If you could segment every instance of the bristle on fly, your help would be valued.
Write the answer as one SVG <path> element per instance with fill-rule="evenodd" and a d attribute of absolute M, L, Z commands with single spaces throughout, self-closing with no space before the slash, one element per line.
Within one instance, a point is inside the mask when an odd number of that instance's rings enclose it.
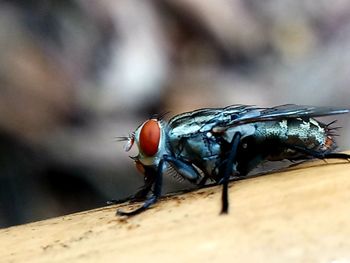
<path fill-rule="evenodd" d="M 336 123 L 338 121 L 336 120 L 333 121 L 325 125 L 325 129 L 328 136 L 329 135 L 333 137 L 340 136 L 335 132 L 338 130 L 342 128 L 343 127 L 338 126 L 334 127 L 334 126 L 332 127 L 330 126 Z"/>
<path fill-rule="evenodd" d="M 126 141 L 125 146 L 124 144 L 124 149 L 126 152 L 130 151 L 130 150 L 132 147 L 134 143 L 134 138 L 135 136 L 133 132 L 131 135 L 127 136 L 120 136 L 116 137 L 116 140 L 120 142 L 122 141 Z"/>
<path fill-rule="evenodd" d="M 128 141 L 130 137 L 128 136 L 117 136 L 116 138 L 115 136 L 115 141 L 121 142 L 122 141 Z"/>

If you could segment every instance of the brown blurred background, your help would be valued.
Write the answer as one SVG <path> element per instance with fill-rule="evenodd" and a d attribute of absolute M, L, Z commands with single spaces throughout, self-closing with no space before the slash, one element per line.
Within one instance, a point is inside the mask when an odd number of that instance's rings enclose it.
<path fill-rule="evenodd" d="M 224 106 L 237 103 L 270 106 L 288 103 L 350 107 L 350 1 L 260 0 L 222 0 L 212 1 L 190 0 L 89 0 L 33 0 L 0 1 L 0 228 L 105 205 L 105 200 L 126 197 L 142 184 L 142 178 L 137 172 L 122 145 L 114 140 L 115 136 L 126 135 L 152 114 L 170 111 L 169 117 L 181 112 L 202 107 Z M 341 149 L 350 149 L 350 119 L 340 115 L 341 136 L 338 141 Z M 177 187 L 170 178 L 166 184 L 168 190 Z"/>

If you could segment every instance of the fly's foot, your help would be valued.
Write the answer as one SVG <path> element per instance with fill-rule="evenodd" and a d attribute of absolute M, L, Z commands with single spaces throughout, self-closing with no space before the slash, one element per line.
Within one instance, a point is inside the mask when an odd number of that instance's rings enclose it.
<path fill-rule="evenodd" d="M 143 201 L 147 198 L 143 197 L 134 195 L 126 198 L 116 200 L 114 199 L 106 201 L 107 206 L 108 205 L 112 205 L 119 204 L 127 202 L 130 203 L 134 203 Z"/>
<path fill-rule="evenodd" d="M 143 205 L 139 207 L 134 210 L 130 211 L 125 211 L 118 209 L 116 212 L 117 215 L 122 216 L 133 216 L 138 214 L 142 212 L 148 208 L 153 204 L 157 202 L 157 197 L 155 196 L 151 196 L 151 197 L 147 199 Z"/>
<path fill-rule="evenodd" d="M 129 201 L 129 197 L 121 199 L 117 199 L 119 200 L 114 199 L 106 201 L 107 206 L 108 205 L 112 205 L 124 203 L 128 201 Z"/>
<path fill-rule="evenodd" d="M 120 204 L 126 202 L 130 203 L 134 203 L 138 202 L 145 201 L 147 197 L 147 195 L 149 191 L 148 189 L 143 189 L 143 188 L 136 193 L 135 194 L 122 199 L 114 200 L 116 199 L 110 200 L 109 200 L 105 203 L 108 205 Z"/>

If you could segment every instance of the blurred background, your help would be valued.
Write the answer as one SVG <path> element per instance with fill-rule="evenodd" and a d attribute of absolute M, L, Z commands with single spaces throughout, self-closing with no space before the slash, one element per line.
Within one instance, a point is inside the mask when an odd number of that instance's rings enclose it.
<path fill-rule="evenodd" d="M 144 181 L 123 149 L 123 144 L 115 141 L 115 137 L 127 135 L 152 114 L 170 111 L 167 118 L 181 112 L 203 107 L 219 107 L 237 103 L 270 106 L 288 103 L 350 107 L 350 1 L 342 0 L 329 1 L 295 0 L 222 0 L 212 1 L 190 0 L 35 0 L 0 1 L 0 228 L 106 205 L 105 200 L 123 198 L 133 193 Z M 336 116 L 342 128 L 338 142 L 341 150 L 350 149 L 350 119 L 345 116 Z M 171 179 L 167 179 L 166 190 L 178 187 Z"/>

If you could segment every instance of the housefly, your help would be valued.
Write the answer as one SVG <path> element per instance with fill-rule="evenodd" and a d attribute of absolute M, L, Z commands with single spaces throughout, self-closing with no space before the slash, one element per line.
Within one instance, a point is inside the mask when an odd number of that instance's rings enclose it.
<path fill-rule="evenodd" d="M 313 158 L 325 159 L 330 158 L 349 159 L 350 155 L 334 152 L 336 145 L 334 139 L 336 127 L 332 127 L 333 122 L 325 124 L 314 119 L 318 117 L 348 113 L 349 109 L 326 107 L 303 106 L 289 104 L 268 108 L 243 105 L 235 105 L 222 108 L 205 108 L 183 113 L 173 117 L 168 123 L 158 117 L 151 118 L 143 122 L 129 137 L 119 137 L 121 141 L 126 141 L 125 150 L 128 151 L 136 144 L 139 152 L 137 156 L 132 157 L 138 170 L 144 174 L 144 184 L 136 194 L 132 196 L 132 200 L 145 200 L 142 206 L 132 211 L 124 211 L 118 210 L 117 214 L 130 216 L 140 213 L 155 203 L 161 195 L 162 181 L 163 174 L 174 174 L 195 184 L 204 185 L 209 180 L 223 185 L 221 213 L 228 213 L 228 183 L 231 176 L 244 177 L 259 164 L 265 161 L 280 161 L 286 159 L 292 161 Z"/>

